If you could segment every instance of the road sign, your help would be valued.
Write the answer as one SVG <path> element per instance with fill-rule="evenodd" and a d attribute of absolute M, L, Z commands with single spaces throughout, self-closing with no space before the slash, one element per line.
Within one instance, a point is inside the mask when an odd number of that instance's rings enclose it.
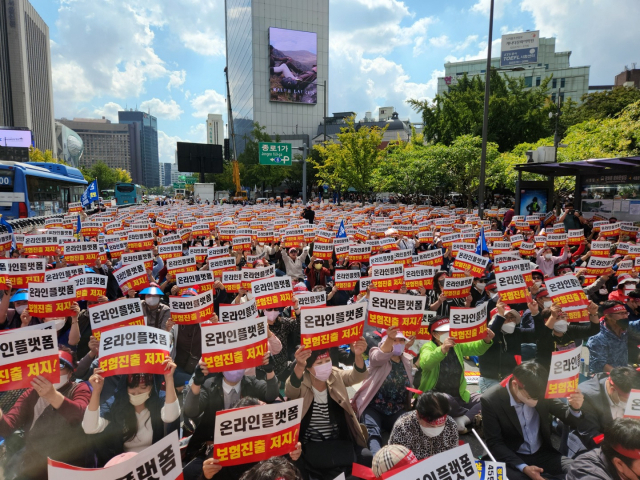
<path fill-rule="evenodd" d="M 539 37 L 539 31 L 532 31 L 519 33 L 502 35 L 501 46 L 501 50 L 500 67 L 506 67 L 534 63 L 538 63 Z"/>
<path fill-rule="evenodd" d="M 180 189 L 185 189 L 186 187 L 185 183 L 181 182 L 179 183 L 175 183 L 174 181 L 173 186 L 173 188 Z"/>
<path fill-rule="evenodd" d="M 192 185 L 196 183 L 197 183 L 198 178 L 196 177 L 187 177 L 186 180 L 186 184 L 188 185 Z"/>
<path fill-rule="evenodd" d="M 259 142 L 259 163 L 262 165 L 271 165 L 292 166 L 292 153 L 291 144 L 287 143 L 263 142 Z"/>

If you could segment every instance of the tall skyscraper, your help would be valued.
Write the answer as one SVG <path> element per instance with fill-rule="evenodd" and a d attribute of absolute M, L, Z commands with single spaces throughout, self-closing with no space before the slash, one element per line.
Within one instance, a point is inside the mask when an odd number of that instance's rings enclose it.
<path fill-rule="evenodd" d="M 252 130 L 254 121 L 265 127 L 267 133 L 299 144 L 310 141 L 323 117 L 324 104 L 327 93 L 323 87 L 328 77 L 329 27 L 329 0 L 225 0 L 225 12 L 227 67 L 233 114 L 233 122 L 238 153 L 244 150 L 243 136 Z"/>
<path fill-rule="evenodd" d="M 172 172 L 172 164 L 163 162 L 159 162 L 160 172 L 160 180 L 161 186 L 171 186 L 172 184 L 171 180 Z"/>
<path fill-rule="evenodd" d="M 139 141 L 140 147 L 141 169 L 141 184 L 147 187 L 153 187 L 160 186 L 159 161 L 157 126 L 157 121 L 156 117 L 144 112 L 130 110 L 118 112 L 119 124 L 133 124 L 137 130 L 134 135 Z"/>
<path fill-rule="evenodd" d="M 206 123 L 207 137 L 207 144 L 223 145 L 224 141 L 224 125 L 222 115 L 218 114 L 208 114 Z"/>
<path fill-rule="evenodd" d="M 42 150 L 51 150 L 55 159 L 57 155 L 55 132 L 49 30 L 47 25 L 27 0 L 0 0 L 0 125 L 29 128 L 32 132 L 35 146 Z"/>

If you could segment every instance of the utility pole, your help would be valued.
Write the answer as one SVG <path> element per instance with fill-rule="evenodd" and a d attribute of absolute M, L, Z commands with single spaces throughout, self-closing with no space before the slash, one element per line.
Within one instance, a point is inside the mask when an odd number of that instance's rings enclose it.
<path fill-rule="evenodd" d="M 481 164 L 480 165 L 480 178 L 478 196 L 478 213 L 480 218 L 483 219 L 484 196 L 486 173 L 486 153 L 487 145 L 488 123 L 488 115 L 490 91 L 491 58 L 492 44 L 493 17 L 494 13 L 494 0 L 491 0 L 490 7 L 489 32 L 488 35 L 488 47 L 485 80 L 485 91 L 482 136 Z"/>
<path fill-rule="evenodd" d="M 303 152 L 302 164 L 303 162 L 302 168 L 303 166 L 302 175 L 302 196 L 303 204 L 306 204 L 307 200 L 307 162 L 306 162 L 308 151 L 308 146 L 304 142 L 302 147 L 297 147 L 297 151 L 298 150 Z"/>
<path fill-rule="evenodd" d="M 558 92 L 556 104 L 555 122 L 554 141 L 554 163 L 557 163 L 557 153 L 559 146 L 560 141 L 559 132 L 559 118 L 561 114 L 561 99 L 560 95 L 562 89 L 558 88 Z M 549 114 L 552 115 L 554 114 Z"/>

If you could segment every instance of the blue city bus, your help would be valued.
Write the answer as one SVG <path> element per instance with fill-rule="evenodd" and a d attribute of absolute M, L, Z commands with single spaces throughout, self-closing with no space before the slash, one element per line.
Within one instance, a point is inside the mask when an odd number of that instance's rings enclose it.
<path fill-rule="evenodd" d="M 27 163 L 8 161 L 0 161 L 0 213 L 5 220 L 66 213 L 68 209 L 68 204 L 79 202 L 88 182 L 84 178 L 80 170 L 62 164 L 39 162 L 31 162 Z"/>
<path fill-rule="evenodd" d="M 143 195 L 141 186 L 136 184 L 130 183 L 116 183 L 115 188 L 115 197 L 117 205 L 121 205 L 138 203 L 142 203 L 142 199 Z"/>

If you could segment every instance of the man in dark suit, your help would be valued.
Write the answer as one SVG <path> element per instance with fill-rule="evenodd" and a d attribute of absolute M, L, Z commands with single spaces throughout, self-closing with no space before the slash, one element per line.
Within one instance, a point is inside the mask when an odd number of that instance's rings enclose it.
<path fill-rule="evenodd" d="M 630 367 L 615 367 L 609 375 L 602 373 L 598 374 L 593 378 L 581 384 L 580 389 L 584 396 L 584 403 L 582 410 L 584 417 L 584 421 L 578 429 L 572 429 L 568 438 L 568 455 L 572 458 L 586 450 L 597 448 L 594 438 L 605 432 L 606 427 L 611 426 L 614 420 L 623 417 L 631 389 L 640 389 L 640 372 Z"/>
<path fill-rule="evenodd" d="M 485 392 L 481 400 L 483 419 L 483 428 L 487 446 L 497 461 L 506 463 L 508 480 L 543 480 L 543 475 L 557 475 L 562 476 L 568 471 L 572 460 L 563 456 L 551 444 L 551 414 L 571 426 L 577 427 L 582 419 L 581 409 L 583 402 L 583 396 L 580 392 L 571 394 L 566 405 L 558 399 L 544 399 L 547 383 L 548 373 L 544 367 L 534 362 L 525 362 L 515 368 L 512 376 L 507 378 L 503 384 L 494 386 Z"/>

